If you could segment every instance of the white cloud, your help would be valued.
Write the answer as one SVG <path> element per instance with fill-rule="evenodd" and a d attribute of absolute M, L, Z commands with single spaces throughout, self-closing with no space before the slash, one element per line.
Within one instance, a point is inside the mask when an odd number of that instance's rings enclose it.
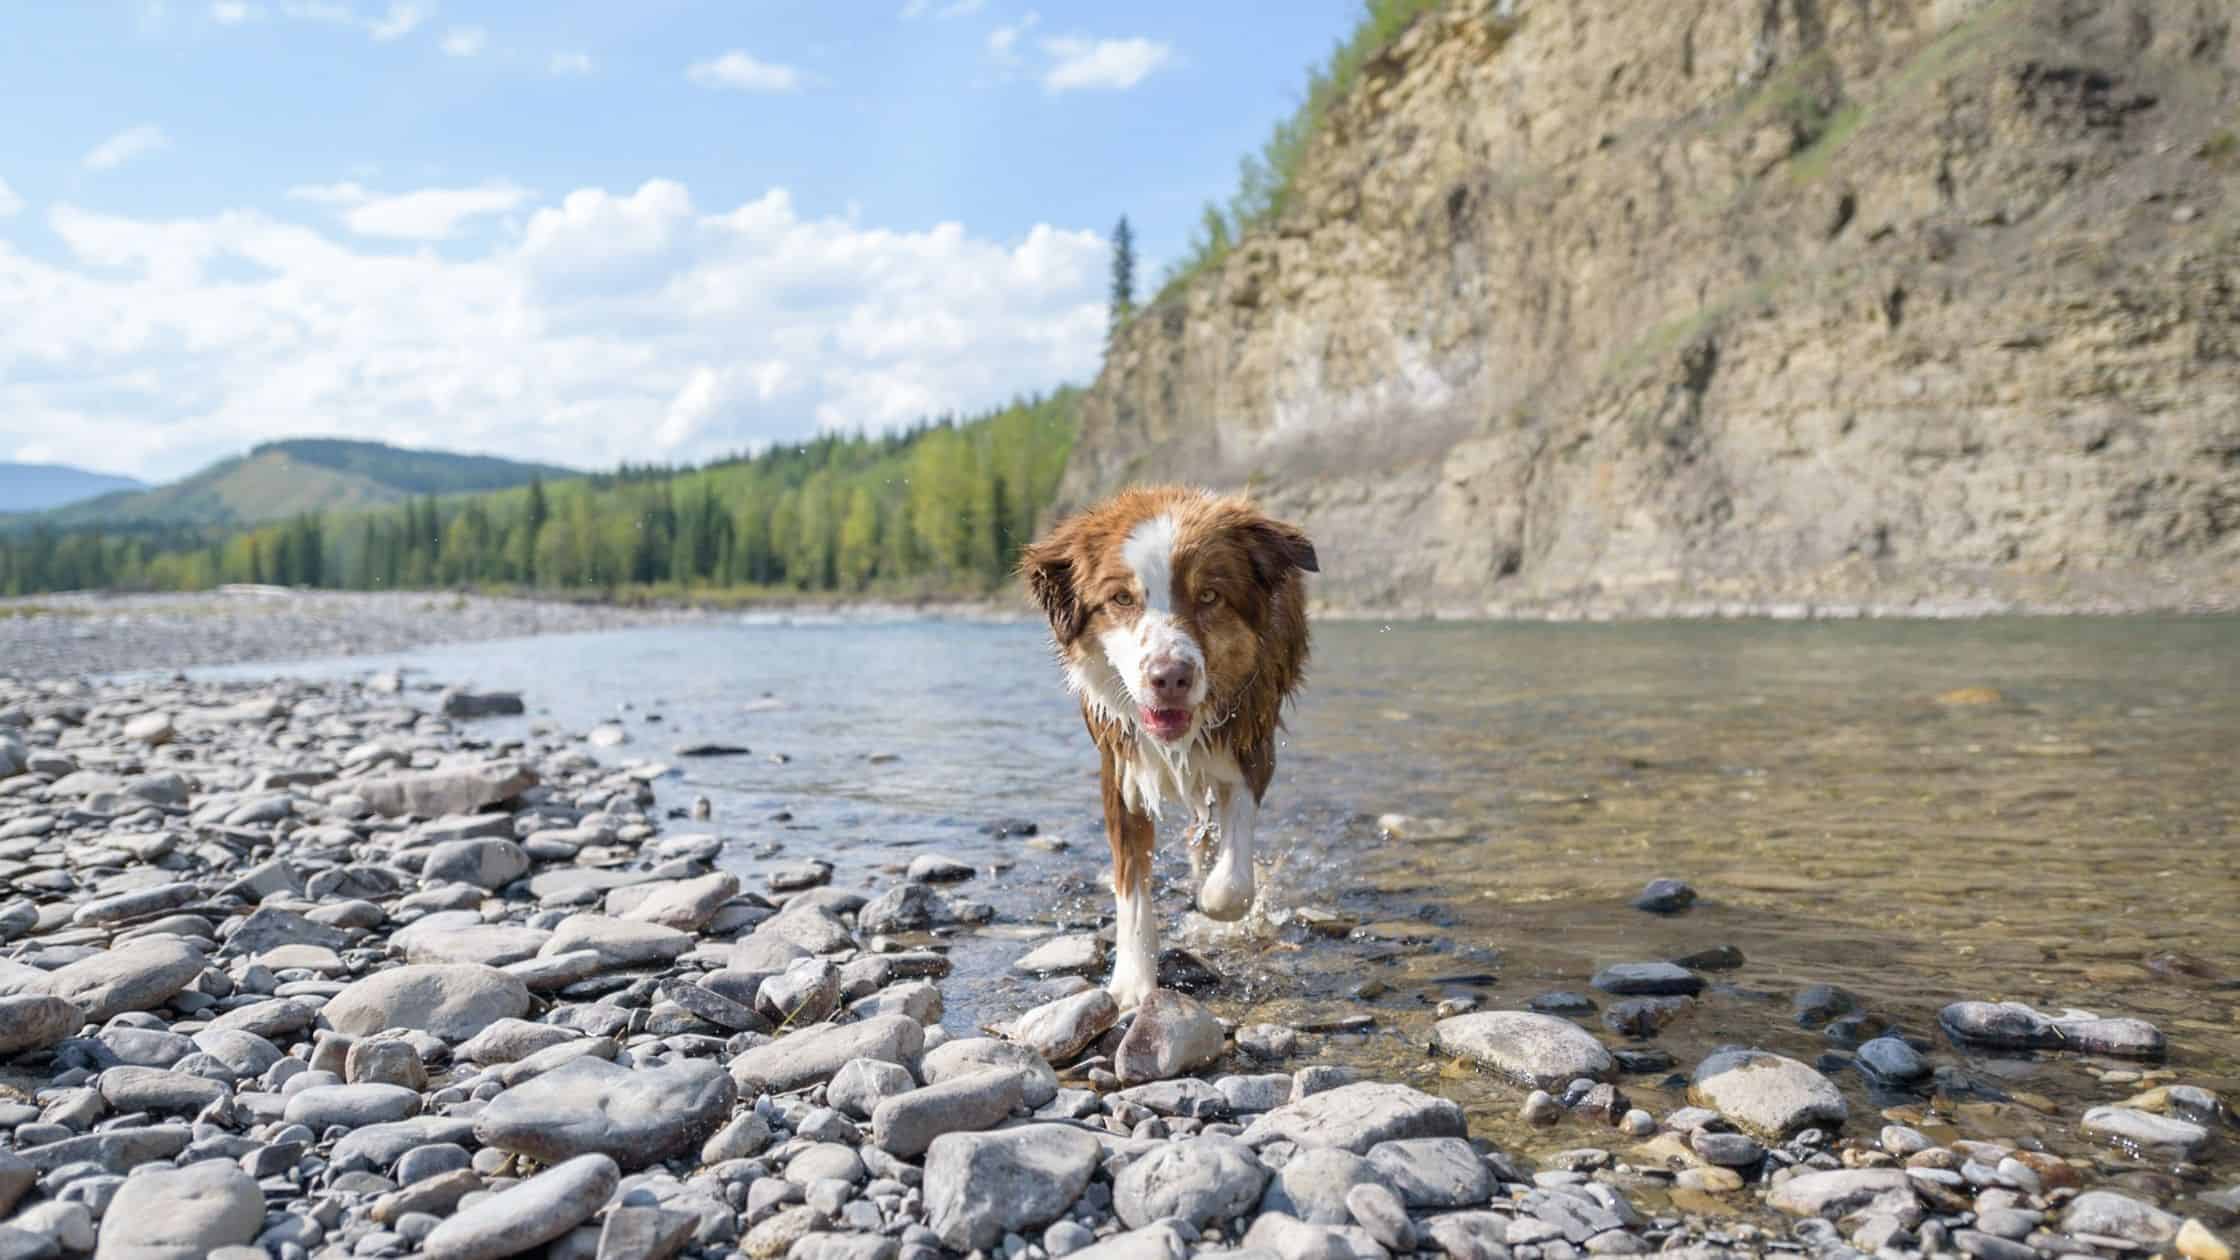
<path fill-rule="evenodd" d="M 137 475 L 167 479 L 259 440 L 304 433 L 347 434 L 593 466 L 644 459 L 651 444 L 667 459 L 696 460 L 807 435 L 819 426 L 883 430 L 943 411 L 969 411 L 1092 374 L 1103 342 L 1105 244 L 1096 233 L 1041 226 L 1014 240 L 991 240 L 953 224 L 905 232 L 802 213 L 782 188 L 712 215 L 696 206 L 684 185 L 658 179 L 623 193 L 588 187 L 534 209 L 521 232 L 458 256 L 372 244 L 246 210 L 178 221 L 126 219 L 59 205 L 46 218 L 69 253 L 59 262 L 31 258 L 0 242 L 0 450 L 66 435 L 64 457 L 121 464 Z"/>
<path fill-rule="evenodd" d="M 743 50 L 731 50 L 716 58 L 695 63 L 687 69 L 687 78 L 702 87 L 769 93 L 793 92 L 800 88 L 804 79 L 802 72 L 791 66 L 761 61 Z"/>
<path fill-rule="evenodd" d="M 487 42 L 487 32 L 480 27 L 457 27 L 448 31 L 443 38 L 440 45 L 442 51 L 448 56 L 464 58 L 478 55 L 484 48 Z"/>
<path fill-rule="evenodd" d="M 345 181 L 337 183 L 293 186 L 286 190 L 285 196 L 289 199 L 325 204 L 352 205 L 369 200 L 372 194 L 358 182 Z"/>
<path fill-rule="evenodd" d="M 1015 65 L 1019 60 L 1018 43 L 1022 36 L 1038 24 L 1040 20 L 1039 12 L 1028 10 L 1017 22 L 996 27 L 987 35 L 986 44 L 988 53 L 997 61 L 1007 65 Z"/>
<path fill-rule="evenodd" d="M 345 27 L 361 31 L 380 43 L 402 38 L 426 23 L 434 12 L 434 4 L 417 0 L 394 0 L 377 16 L 363 16 L 350 4 L 334 0 L 287 0 L 279 10 L 289 18 Z"/>
<path fill-rule="evenodd" d="M 424 23 L 430 15 L 432 7 L 407 0 L 393 0 L 383 17 L 367 22 L 368 33 L 377 41 L 388 42 L 407 35 Z"/>
<path fill-rule="evenodd" d="M 4 179 L 0 179 L 0 218 L 12 217 L 20 212 L 25 204 Z"/>
<path fill-rule="evenodd" d="M 1077 37 L 1053 37 L 1041 42 L 1053 61 L 1043 78 L 1044 88 L 1053 93 L 1084 89 L 1125 90 L 1140 84 L 1149 75 L 1173 61 L 1173 50 L 1166 44 L 1141 37 L 1091 40 Z"/>
<path fill-rule="evenodd" d="M 248 21 L 257 16 L 256 7 L 243 0 L 214 0 L 210 7 L 210 17 L 219 24 L 234 25 Z"/>
<path fill-rule="evenodd" d="M 552 55 L 548 67 L 550 74 L 561 76 L 578 76 L 592 74 L 594 67 L 592 59 L 588 54 L 580 52 L 560 52 Z"/>
<path fill-rule="evenodd" d="M 87 152 L 80 161 L 86 170 L 106 171 L 115 169 L 136 158 L 166 147 L 169 140 L 158 126 L 143 124 L 116 133 Z"/>
<path fill-rule="evenodd" d="M 492 181 L 476 186 L 460 188 L 428 188 L 400 194 L 359 200 L 343 217 L 351 230 L 362 235 L 393 239 L 432 241 L 452 238 L 462 224 L 472 219 L 505 213 L 524 205 L 532 195 L 529 190 L 504 181 Z M 355 185 L 341 185 L 322 190 L 329 192 L 359 191 Z"/>

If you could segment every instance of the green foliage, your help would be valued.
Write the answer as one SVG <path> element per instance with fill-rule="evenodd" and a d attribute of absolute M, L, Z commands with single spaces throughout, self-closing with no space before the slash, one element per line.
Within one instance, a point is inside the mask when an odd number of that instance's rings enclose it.
<path fill-rule="evenodd" d="M 192 590 L 234 581 L 375 590 L 478 586 L 619 596 L 626 592 L 755 590 L 927 593 L 983 593 L 1004 579 L 1061 476 L 1075 430 L 1079 392 L 1067 389 L 965 422 L 946 418 L 888 438 L 836 435 L 694 469 L 631 467 L 609 474 L 468 495 L 419 495 L 391 508 L 302 512 L 283 522 L 250 528 L 168 525 L 122 531 L 38 529 L 0 539 L 0 594 L 98 588 Z"/>
<path fill-rule="evenodd" d="M 1446 0 L 1364 0 L 1363 13 L 1352 32 L 1335 46 L 1327 63 L 1309 72 L 1304 98 L 1290 116 L 1279 122 L 1259 152 L 1241 158 L 1238 186 L 1225 206 L 1209 202 L 1182 258 L 1169 267 L 1159 294 L 1162 298 L 1224 258 L 1237 239 L 1277 221 L 1288 207 L 1302 159 L 1330 111 L 1351 92 L 1369 62 L 1422 15 L 1440 9 Z"/>
<path fill-rule="evenodd" d="M 1118 221 L 1113 233 L 1112 244 L 1110 311 L 1110 331 L 1116 333 L 1132 314 L 1135 304 L 1135 257 L 1133 231 L 1124 214 Z"/>

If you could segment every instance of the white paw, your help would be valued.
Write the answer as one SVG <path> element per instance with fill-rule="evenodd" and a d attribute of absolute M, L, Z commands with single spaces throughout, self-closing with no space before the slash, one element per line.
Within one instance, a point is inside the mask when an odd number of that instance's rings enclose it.
<path fill-rule="evenodd" d="M 1119 1009 L 1124 1012 L 1133 1010 L 1142 1004 L 1155 989 L 1154 978 L 1137 973 L 1125 975 L 1116 973 L 1107 988 Z"/>
<path fill-rule="evenodd" d="M 1244 918 L 1253 904 L 1255 891 L 1253 874 L 1249 863 L 1237 863 L 1225 860 L 1218 862 L 1199 890 L 1197 900 L 1200 911 L 1216 921 L 1233 922 Z"/>

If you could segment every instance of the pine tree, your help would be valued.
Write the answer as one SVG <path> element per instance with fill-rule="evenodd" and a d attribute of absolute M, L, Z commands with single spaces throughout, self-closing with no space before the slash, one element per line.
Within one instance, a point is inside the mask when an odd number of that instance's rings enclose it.
<path fill-rule="evenodd" d="M 1111 271 L 1110 332 L 1116 334 L 1134 310 L 1135 257 L 1132 228 L 1124 214 L 1119 220 L 1113 233 Z"/>

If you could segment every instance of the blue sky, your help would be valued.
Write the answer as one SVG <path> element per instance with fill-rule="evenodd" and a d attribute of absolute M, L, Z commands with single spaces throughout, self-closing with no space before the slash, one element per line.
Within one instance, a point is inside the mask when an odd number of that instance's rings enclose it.
<path fill-rule="evenodd" d="M 1228 195 L 1238 162 L 1297 101 L 1305 73 L 1352 24 L 1357 0 L 1099 5 L 1003 0 L 880 0 L 493 4 L 448 0 L 137 0 L 130 3 L 15 6 L 0 56 L 10 107 L 0 118 L 0 458 L 59 461 L 165 480 L 266 438 L 327 432 L 600 466 L 623 458 L 693 460 L 832 427 L 882 429 L 937 410 L 969 410 L 1093 375 L 1102 338 L 1108 232 L 1122 211 L 1136 226 L 1149 288 L 1208 198 Z"/>

